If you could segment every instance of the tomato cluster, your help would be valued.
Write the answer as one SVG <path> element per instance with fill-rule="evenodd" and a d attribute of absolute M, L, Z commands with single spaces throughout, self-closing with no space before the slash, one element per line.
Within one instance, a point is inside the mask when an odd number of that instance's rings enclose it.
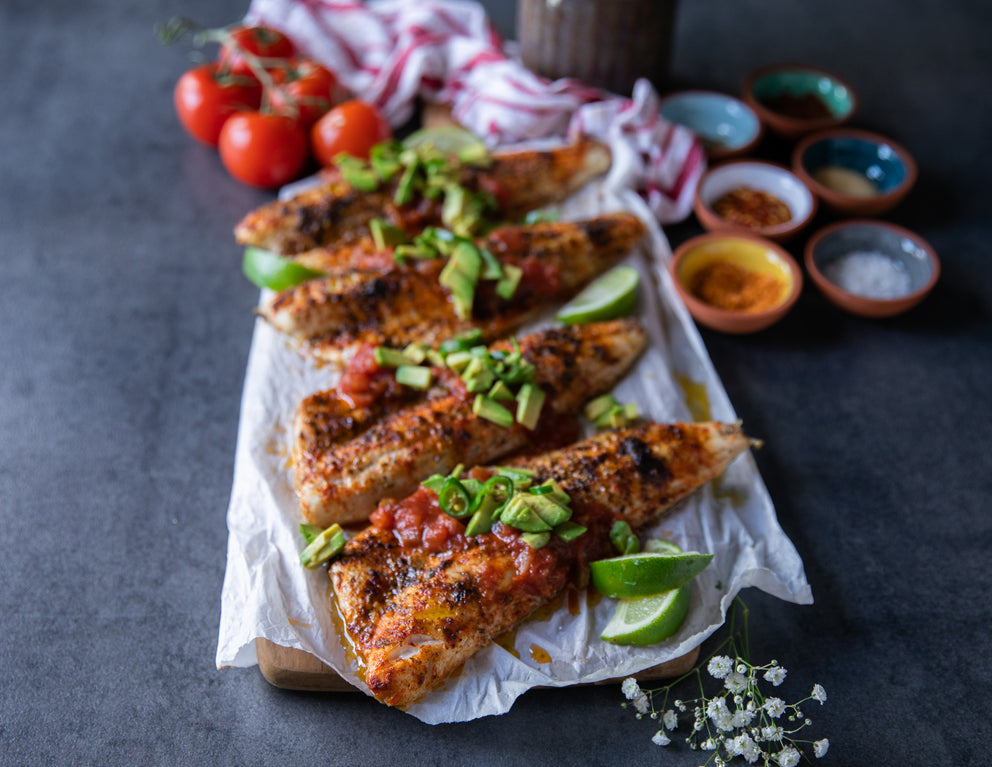
<path fill-rule="evenodd" d="M 299 177 L 311 156 L 323 165 L 331 165 L 334 157 L 343 151 L 365 159 L 372 145 L 391 137 L 391 127 L 374 106 L 354 99 L 334 105 L 337 80 L 333 73 L 314 60 L 297 54 L 294 43 L 280 31 L 260 26 L 239 26 L 219 33 L 221 44 L 217 60 L 191 69 L 181 76 L 174 89 L 174 103 L 180 122 L 191 136 L 209 146 L 218 147 L 224 167 L 239 181 L 260 188 L 275 188 Z"/>

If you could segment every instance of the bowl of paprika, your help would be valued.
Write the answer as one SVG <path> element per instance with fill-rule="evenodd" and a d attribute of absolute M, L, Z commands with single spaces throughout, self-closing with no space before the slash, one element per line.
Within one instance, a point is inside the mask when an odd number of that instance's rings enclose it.
<path fill-rule="evenodd" d="M 803 277 L 797 262 L 780 245 L 752 234 L 713 232 L 690 239 L 677 248 L 669 265 L 669 271 L 677 291 L 694 319 L 700 324 L 714 330 L 734 334 L 752 333 L 766 328 L 776 323 L 790 311 L 801 293 Z"/>

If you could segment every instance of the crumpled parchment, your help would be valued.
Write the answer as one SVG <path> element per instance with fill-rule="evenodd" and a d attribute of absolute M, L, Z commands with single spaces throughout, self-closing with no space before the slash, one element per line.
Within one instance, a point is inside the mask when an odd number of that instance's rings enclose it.
<path fill-rule="evenodd" d="M 475 655 L 456 676 L 407 711 L 426 723 L 463 721 L 506 712 L 520 694 L 536 686 L 557 687 L 626 676 L 687 654 L 719 628 L 736 594 L 749 585 L 794 603 L 812 603 L 812 594 L 796 549 L 777 523 L 774 508 L 750 453 L 739 457 L 721 477 L 682 502 L 652 528 L 653 537 L 667 536 L 685 549 L 715 554 L 712 563 L 693 583 L 690 613 L 676 636 L 661 644 L 644 648 L 614 646 L 598 639 L 616 606 L 611 599 L 584 599 L 552 611 L 541 611 L 503 640 L 513 639 L 512 652 L 495 642 Z M 255 638 L 260 637 L 314 654 L 357 687 L 367 692 L 344 648 L 331 616 L 330 582 L 325 569 L 306 571 L 297 560 L 303 544 L 297 528 L 302 519 L 293 490 L 291 462 L 292 417 L 299 402 L 310 393 L 335 385 L 338 373 L 305 360 L 293 343 L 259 319 L 254 330 L 243 394 L 232 491 L 228 512 L 229 542 L 216 663 L 218 667 L 256 665 Z M 614 391 L 620 402 L 636 402 L 643 417 L 659 421 L 693 421 L 691 402 L 698 418 L 730 422 L 738 420 L 687 311 L 675 292 L 666 268 L 671 253 L 666 239 L 642 198 L 624 185 L 626 170 L 621 154 L 606 178 L 592 183 L 557 208 L 564 220 L 627 209 L 643 218 L 650 232 L 646 244 L 626 260 L 641 272 L 640 317 L 649 331 L 649 349 Z M 552 321 L 553 313 L 521 331 Z M 773 444 L 775 435 L 751 434 Z"/>

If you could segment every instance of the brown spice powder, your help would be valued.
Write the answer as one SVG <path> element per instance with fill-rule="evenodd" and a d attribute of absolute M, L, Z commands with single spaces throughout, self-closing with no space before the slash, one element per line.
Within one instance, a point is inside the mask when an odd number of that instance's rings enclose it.
<path fill-rule="evenodd" d="M 788 222 L 792 218 L 790 209 L 782 200 L 768 193 L 746 187 L 740 187 L 729 191 L 713 202 L 712 209 L 720 217 L 731 222 L 754 229 L 775 226 Z"/>
<path fill-rule="evenodd" d="M 779 303 L 783 289 L 783 283 L 774 277 L 750 271 L 725 261 L 714 261 L 704 266 L 694 275 L 690 288 L 691 293 L 704 302 L 716 308 L 733 311 L 753 312 L 762 311 L 772 308 Z"/>

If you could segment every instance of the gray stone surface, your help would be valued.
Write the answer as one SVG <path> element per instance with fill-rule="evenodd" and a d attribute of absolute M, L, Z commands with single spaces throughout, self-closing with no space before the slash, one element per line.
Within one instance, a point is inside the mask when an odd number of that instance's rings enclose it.
<path fill-rule="evenodd" d="M 654 726 L 621 709 L 618 687 L 529 692 L 507 716 L 434 728 L 354 694 L 297 694 L 271 688 L 256 671 L 213 669 L 226 541 L 225 522 L 241 390 L 257 291 L 242 278 L 230 228 L 244 212 L 270 197 L 229 180 L 214 153 L 189 141 L 174 119 L 170 89 L 184 67 L 184 49 L 162 47 L 152 37 L 152 23 L 183 13 L 210 25 L 233 21 L 247 6 L 231 0 L 124 3 L 5 0 L 0 11 L 0 259 L 0 635 L 0 764 L 602 764 L 698 764 L 699 754 L 650 744 Z M 791 316 L 770 331 L 742 338 L 703 333 L 713 361 L 749 431 L 767 441 L 756 457 L 784 524 L 805 562 L 817 604 L 801 608 L 749 593 L 753 657 L 776 658 L 790 669 L 785 697 L 801 697 L 815 681 L 825 685 L 831 700 L 813 712 L 815 737 L 828 736 L 832 764 L 983 764 L 990 732 L 983 695 L 990 687 L 990 471 L 990 207 L 989 6 L 985 3 L 703 1 L 682 3 L 673 70 L 674 83 L 737 91 L 747 70 L 774 60 L 808 61 L 846 74 L 862 96 L 856 124 L 891 135 L 914 152 L 921 168 L 918 189 L 888 218 L 927 236 L 943 258 L 943 278 L 927 302 L 901 318 L 872 322 L 840 314 L 809 286 Z M 501 29 L 512 31 L 512 8 L 493 2 Z M 674 246 L 699 229 L 687 222 L 668 231 Z M 766 141 L 761 153 L 785 160 L 788 148 Z"/>

